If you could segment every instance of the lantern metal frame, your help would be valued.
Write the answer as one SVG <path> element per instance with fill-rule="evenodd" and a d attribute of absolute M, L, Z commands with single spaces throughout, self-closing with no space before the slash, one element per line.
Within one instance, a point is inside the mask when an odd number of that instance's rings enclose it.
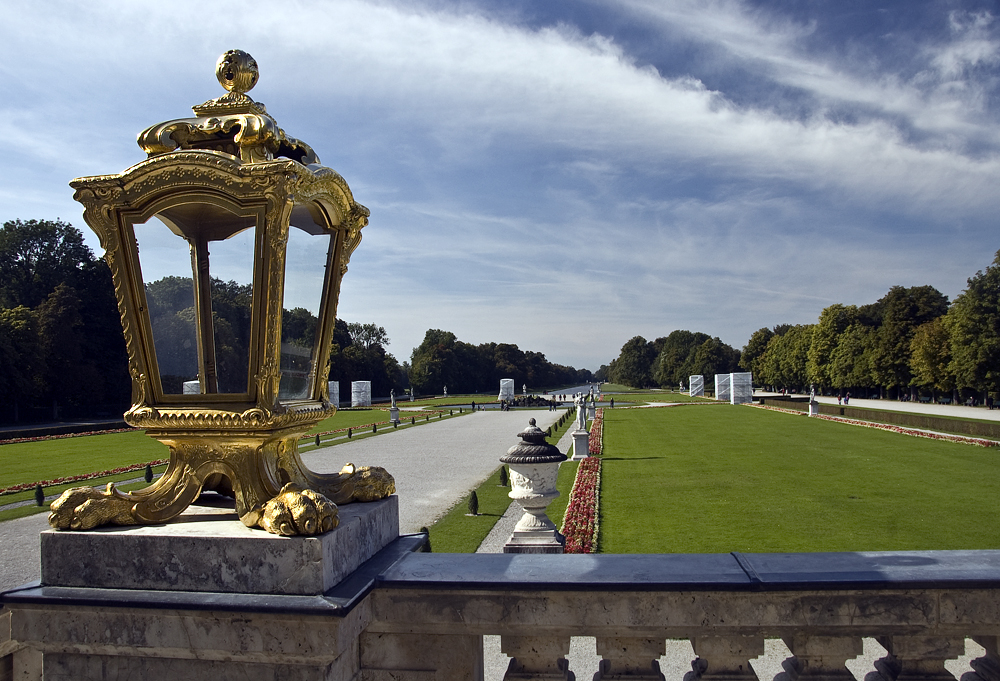
<path fill-rule="evenodd" d="M 341 281 L 370 212 L 356 201 L 343 177 L 323 165 L 309 146 L 284 134 L 262 106 L 239 89 L 257 83 L 256 64 L 245 52 L 229 51 L 220 58 L 216 74 L 230 93 L 194 108 L 197 118 L 170 121 L 151 127 L 139 135 L 139 143 L 150 157 L 119 174 L 78 178 L 70 183 L 106 253 L 120 311 L 132 380 L 132 403 L 125 420 L 170 447 L 169 468 L 150 488 L 133 493 L 75 487 L 53 504 L 49 522 L 59 529 L 85 529 L 106 523 L 135 524 L 163 522 L 179 514 L 207 487 L 234 495 L 237 513 L 245 524 L 284 534 L 310 534 L 336 526 L 336 503 L 383 498 L 394 491 L 393 479 L 383 469 L 348 466 L 339 474 L 323 475 L 309 471 L 298 456 L 298 440 L 312 425 L 336 413 L 328 393 L 329 358 Z M 170 394 L 163 391 L 134 227 L 156 217 L 190 243 L 197 323 L 200 394 Z M 207 243 L 252 227 L 255 231 L 248 378 L 244 393 L 220 393 L 213 383 L 215 374 Z M 330 237 L 306 399 L 280 399 L 282 318 L 288 234 L 293 226 Z"/>

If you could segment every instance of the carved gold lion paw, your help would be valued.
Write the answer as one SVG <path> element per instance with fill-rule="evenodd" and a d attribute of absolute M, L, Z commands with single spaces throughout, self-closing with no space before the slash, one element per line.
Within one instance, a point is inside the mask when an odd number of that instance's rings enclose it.
<path fill-rule="evenodd" d="M 341 476 L 348 476 L 348 480 L 353 484 L 353 490 L 351 501 L 375 501 L 389 496 L 395 492 L 394 477 L 383 468 L 375 466 L 356 467 L 353 463 L 347 463 L 340 472 Z"/>
<path fill-rule="evenodd" d="M 68 489 L 49 506 L 51 511 L 48 519 L 50 526 L 56 529 L 87 530 L 106 524 L 131 525 L 137 523 L 132 514 L 133 501 L 121 495 L 115 489 L 113 483 L 109 483 L 104 492 L 92 487 L 79 487 Z"/>
<path fill-rule="evenodd" d="M 300 535 L 315 535 L 324 533 L 335 528 L 339 524 L 338 510 L 335 504 L 326 497 L 319 493 L 289 482 L 281 490 L 278 495 L 265 504 L 258 525 L 270 533 L 287 536 Z"/>

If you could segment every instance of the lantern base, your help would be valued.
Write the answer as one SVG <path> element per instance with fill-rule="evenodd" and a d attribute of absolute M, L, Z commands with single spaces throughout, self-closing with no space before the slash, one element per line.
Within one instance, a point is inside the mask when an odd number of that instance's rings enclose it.
<path fill-rule="evenodd" d="M 150 526 L 110 527 L 78 532 L 44 531 L 41 536 L 41 581 L 46 586 L 163 591 L 305 595 L 320 594 L 330 589 L 399 535 L 397 496 L 374 502 L 348 505 L 340 509 L 340 525 L 334 530 L 315 537 L 282 537 L 242 525 L 238 520 L 231 500 L 211 494 L 201 497 L 206 500 L 215 499 L 217 503 L 192 505 L 172 523 Z"/>

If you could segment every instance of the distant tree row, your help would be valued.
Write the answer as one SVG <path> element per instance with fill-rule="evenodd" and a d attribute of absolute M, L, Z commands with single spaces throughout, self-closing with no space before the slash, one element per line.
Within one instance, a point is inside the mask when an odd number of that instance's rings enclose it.
<path fill-rule="evenodd" d="M 716 374 L 739 371 L 740 352 L 716 338 L 703 333 L 676 329 L 667 336 L 648 341 L 641 336 L 635 336 L 624 344 L 617 359 L 600 369 L 596 378 L 637 388 L 656 386 L 675 388 L 682 384 L 687 385 L 690 375 L 704 375 L 706 387 L 711 385 Z"/>
<path fill-rule="evenodd" d="M 410 384 L 418 394 L 440 393 L 446 385 L 450 394 L 484 392 L 498 392 L 500 379 L 513 378 L 518 391 L 523 384 L 535 389 L 586 383 L 594 380 L 591 371 L 550 363 L 542 353 L 520 350 L 517 345 L 500 343 L 485 343 L 478 346 L 459 341 L 454 333 L 430 328 L 421 344 L 413 350 L 409 365 L 404 365 L 408 373 Z"/>
<path fill-rule="evenodd" d="M 109 268 L 84 244 L 81 232 L 63 221 L 7 221 L 0 230 L 0 418 L 8 420 L 33 419 L 95 414 L 120 415 L 129 402 L 130 386 L 125 347 Z"/>
<path fill-rule="evenodd" d="M 969 279 L 967 288 L 949 305 L 947 297 L 931 286 L 893 287 L 877 302 L 861 306 L 834 304 L 823 310 L 816 324 L 762 328 L 752 335 L 742 353 L 740 366 L 753 372 L 756 385 L 803 391 L 812 383 L 821 390 L 861 395 L 876 394 L 883 397 L 913 397 L 922 392 L 933 397 L 942 392 L 957 400 L 961 396 L 984 398 L 987 392 L 996 395 L 1000 389 L 1000 251 L 990 266 Z"/>

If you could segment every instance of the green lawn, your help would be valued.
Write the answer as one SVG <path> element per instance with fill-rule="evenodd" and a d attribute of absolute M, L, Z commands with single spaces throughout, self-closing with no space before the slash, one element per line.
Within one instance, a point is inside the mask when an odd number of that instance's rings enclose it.
<path fill-rule="evenodd" d="M 722 405 L 709 408 L 681 407 L 605 411 L 600 551 L 608 553 L 826 551 L 1000 548 L 1000 537 L 991 521 L 1000 511 L 1000 453 L 993 449 L 937 441 L 741 406 Z"/>
<path fill-rule="evenodd" d="M 88 473 L 156 460 L 169 458 L 169 450 L 165 445 L 145 435 L 144 431 L 132 431 L 121 433 L 115 433 L 0 445 L 0 488 L 22 483 Z M 10 500 L 7 496 L 0 498 L 0 504 Z M 88 484 L 80 481 L 79 485 Z"/>

